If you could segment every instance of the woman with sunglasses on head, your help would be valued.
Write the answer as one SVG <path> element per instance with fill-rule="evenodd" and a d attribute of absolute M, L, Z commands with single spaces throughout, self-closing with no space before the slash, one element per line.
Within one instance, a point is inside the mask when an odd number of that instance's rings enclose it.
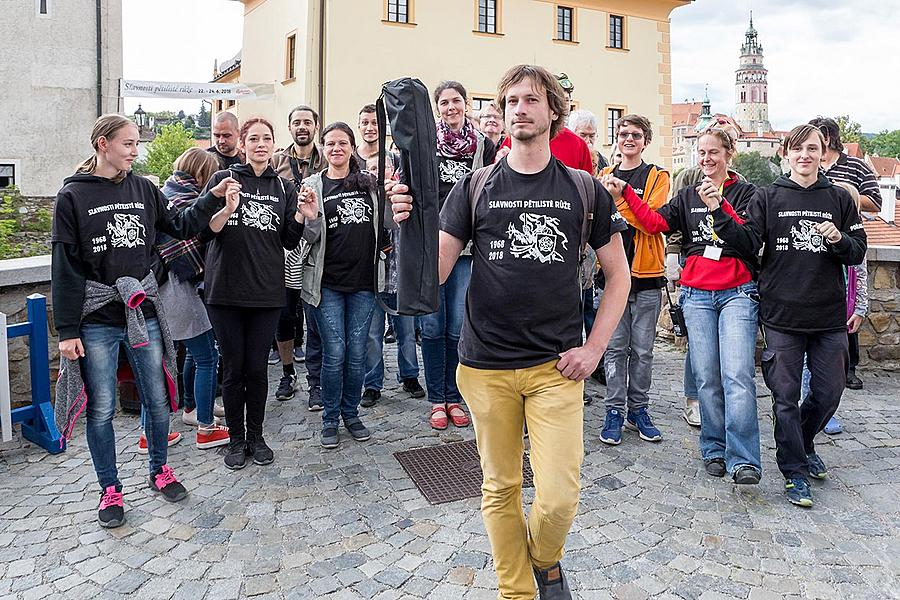
<path fill-rule="evenodd" d="M 300 241 L 306 219 L 314 218 L 317 213 L 317 196 L 310 190 L 298 191 L 294 183 L 278 176 L 270 163 L 274 148 L 274 128 L 263 118 L 251 118 L 244 122 L 239 133 L 240 143 L 248 162 L 214 174 L 208 185 L 213 186 L 223 179 L 232 177 L 240 184 L 226 196 L 226 207 L 215 215 L 201 239 L 209 239 L 204 282 L 207 308 L 223 357 L 223 399 L 230 440 L 224 460 L 227 469 L 243 469 L 249 456 L 259 466 L 274 462 L 274 455 L 262 436 L 268 386 L 267 355 L 285 299 L 284 288 L 284 250 L 293 250 Z"/>
<path fill-rule="evenodd" d="M 746 259 L 713 232 L 713 217 L 705 202 L 714 194 L 721 198 L 722 210 L 739 224 L 746 219 L 745 210 L 756 189 L 754 185 L 740 180 L 728 166 L 736 151 L 735 140 L 723 129 L 709 129 L 700 135 L 698 142 L 699 165 L 703 175 L 699 185 L 683 187 L 668 204 L 654 211 L 625 182 L 609 173 L 602 181 L 617 201 L 624 199 L 630 211 L 645 230 L 651 234 L 679 232 L 687 259 L 681 275 L 681 304 L 690 342 L 689 358 L 699 394 L 701 419 L 700 450 L 707 474 L 716 477 L 730 476 L 737 484 L 757 484 L 761 471 L 755 378 L 755 350 L 759 298 L 755 278 L 757 263 L 753 257 Z"/>

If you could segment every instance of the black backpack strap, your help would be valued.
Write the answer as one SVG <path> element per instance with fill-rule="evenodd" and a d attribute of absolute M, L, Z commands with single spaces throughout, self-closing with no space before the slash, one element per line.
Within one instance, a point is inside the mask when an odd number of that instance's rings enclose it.
<path fill-rule="evenodd" d="M 470 179 L 468 189 L 468 194 L 470 203 L 471 211 L 472 234 L 474 237 L 476 207 L 487 181 L 494 169 L 499 162 L 479 168 L 473 172 Z"/>
<path fill-rule="evenodd" d="M 300 170 L 298 165 L 299 161 L 294 157 L 288 156 L 289 165 L 294 179 L 298 186 L 303 179 L 302 174 Z"/>
<path fill-rule="evenodd" d="M 587 242 L 594 216 L 593 212 L 596 199 L 596 190 L 593 176 L 585 171 L 578 169 L 567 167 L 572 177 L 579 195 L 583 208 L 584 213 L 582 224 L 580 250 L 583 250 Z"/>

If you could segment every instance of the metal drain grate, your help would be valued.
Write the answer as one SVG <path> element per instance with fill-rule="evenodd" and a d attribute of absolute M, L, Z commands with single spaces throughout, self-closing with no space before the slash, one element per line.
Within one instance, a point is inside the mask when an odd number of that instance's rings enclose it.
<path fill-rule="evenodd" d="M 395 457 L 419 490 L 430 504 L 440 504 L 480 496 L 483 476 L 476 444 L 473 440 L 426 447 L 394 453 Z M 523 460 L 523 487 L 533 487 L 533 473 L 526 453 Z"/>

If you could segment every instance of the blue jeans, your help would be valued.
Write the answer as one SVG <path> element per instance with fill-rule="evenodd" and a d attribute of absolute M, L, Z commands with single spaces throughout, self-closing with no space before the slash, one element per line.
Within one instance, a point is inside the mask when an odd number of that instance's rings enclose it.
<path fill-rule="evenodd" d="M 656 335 L 656 327 L 661 307 L 661 289 L 652 289 L 630 293 L 624 313 L 611 337 L 605 354 L 604 365 L 607 382 L 605 404 L 607 410 L 615 409 L 622 411 L 634 412 L 649 406 L 649 392 L 652 381 L 653 347 Z"/>
<path fill-rule="evenodd" d="M 197 419 L 201 425 L 211 425 L 214 420 L 214 404 L 217 382 L 217 374 L 219 355 L 213 330 L 209 330 L 195 337 L 181 341 L 187 349 L 183 372 L 183 379 L 185 394 L 185 407 L 189 407 L 188 396 L 197 410 Z"/>
<path fill-rule="evenodd" d="M 697 386 L 691 365 L 690 352 L 690 344 L 688 343 L 687 351 L 685 356 L 683 380 L 683 392 L 685 397 L 694 400 L 699 400 Z"/>
<path fill-rule="evenodd" d="M 322 400 L 324 405 L 323 426 L 337 426 L 341 419 L 347 424 L 358 420 L 358 410 L 366 368 L 366 344 L 375 303 L 373 292 L 365 291 L 350 293 L 341 292 L 322 287 L 320 304 L 314 311 L 322 346 L 322 365 L 321 372 Z"/>
<path fill-rule="evenodd" d="M 121 485 L 117 472 L 115 435 L 112 422 L 115 414 L 117 393 L 117 371 L 120 346 L 124 346 L 126 355 L 134 373 L 135 381 L 143 410 L 149 417 L 144 425 L 148 442 L 150 475 L 156 474 L 167 461 L 167 443 L 170 407 L 163 365 L 163 344 L 157 319 L 151 318 L 146 321 L 150 342 L 143 347 L 133 348 L 129 345 L 125 328 L 99 324 L 84 324 L 81 328 L 81 338 L 85 352 L 81 367 L 88 399 L 86 410 L 86 435 L 94 466 L 101 488 Z"/>
<path fill-rule="evenodd" d="M 739 467 L 747 465 L 761 471 L 755 376 L 755 352 L 758 323 L 758 299 L 756 282 L 751 282 L 735 288 L 716 291 L 708 291 L 684 286 L 680 295 L 690 341 L 689 356 L 698 391 L 701 416 L 700 450 L 703 460 L 718 458 L 725 460 L 727 470 L 732 476 Z"/>
<path fill-rule="evenodd" d="M 446 282 L 439 287 L 439 307 L 437 312 L 419 317 L 422 334 L 421 348 L 428 398 L 433 404 L 458 403 L 462 401 L 456 382 L 456 372 L 458 364 L 458 348 L 461 329 L 465 313 L 465 303 L 467 290 L 471 276 L 472 260 L 471 256 L 460 256 Z"/>
<path fill-rule="evenodd" d="M 384 359 L 383 354 L 385 323 L 386 313 L 376 301 L 368 336 L 366 359 L 366 373 L 364 381 L 364 388 L 379 391 L 383 390 L 384 378 Z M 418 364 L 414 334 L 415 324 L 415 317 L 409 316 L 393 316 L 393 321 L 397 347 L 398 367 L 398 383 L 405 379 L 417 379 L 419 374 Z M 396 293 L 382 293 L 382 299 L 388 307 L 396 307 Z"/>

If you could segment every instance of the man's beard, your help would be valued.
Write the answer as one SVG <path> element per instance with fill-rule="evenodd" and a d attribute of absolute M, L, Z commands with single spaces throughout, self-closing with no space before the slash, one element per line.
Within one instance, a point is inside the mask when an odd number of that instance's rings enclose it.
<path fill-rule="evenodd" d="M 521 129 L 511 128 L 510 133 L 511 137 L 519 141 L 525 142 L 536 138 L 542 135 L 549 130 L 549 124 L 545 126 L 541 127 L 534 123 L 531 123 L 536 126 L 533 132 L 526 132 Z"/>
<path fill-rule="evenodd" d="M 307 132 L 305 140 L 301 141 L 299 135 L 295 135 L 293 139 L 294 139 L 294 143 L 298 146 L 303 147 L 310 145 L 313 141 L 313 136 Z"/>

